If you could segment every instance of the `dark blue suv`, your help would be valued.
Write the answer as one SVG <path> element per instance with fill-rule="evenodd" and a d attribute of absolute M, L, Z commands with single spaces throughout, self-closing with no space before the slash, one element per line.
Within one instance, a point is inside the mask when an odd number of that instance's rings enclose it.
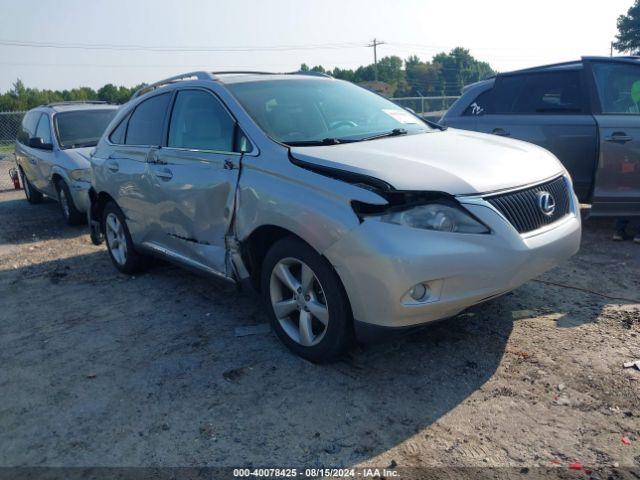
<path fill-rule="evenodd" d="M 440 121 L 447 126 L 521 139 L 542 146 L 556 155 L 571 174 L 577 196 L 583 202 L 592 204 L 591 215 L 608 216 L 640 216 L 640 57 L 584 57 L 580 60 L 505 73 L 466 87 L 463 94 Z"/>

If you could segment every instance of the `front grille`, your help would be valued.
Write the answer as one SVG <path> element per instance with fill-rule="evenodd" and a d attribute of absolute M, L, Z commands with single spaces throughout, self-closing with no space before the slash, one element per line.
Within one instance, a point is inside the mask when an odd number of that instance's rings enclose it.
<path fill-rule="evenodd" d="M 551 181 L 521 190 L 488 196 L 484 198 L 501 213 L 516 229 L 520 234 L 532 231 L 559 220 L 570 212 L 570 198 L 567 183 L 562 176 Z M 545 215 L 539 205 L 539 192 L 546 192 L 551 194 L 555 202 L 555 209 L 551 215 Z"/>

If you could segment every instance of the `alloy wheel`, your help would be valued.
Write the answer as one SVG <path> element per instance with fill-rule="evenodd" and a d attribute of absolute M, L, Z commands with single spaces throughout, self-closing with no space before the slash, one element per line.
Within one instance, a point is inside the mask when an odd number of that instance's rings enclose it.
<path fill-rule="evenodd" d="M 106 218 L 105 225 L 107 243 L 110 251 L 115 261 L 120 265 L 124 265 L 127 260 L 127 243 L 124 228 L 117 215 L 113 213 L 109 213 Z"/>
<path fill-rule="evenodd" d="M 306 347 L 314 346 L 321 342 L 326 333 L 329 322 L 329 312 L 324 290 L 318 279 L 311 268 L 303 262 L 294 258 L 284 258 L 275 265 L 272 271 L 270 279 L 270 298 L 274 313 L 279 323 L 288 336 L 297 343 Z"/>

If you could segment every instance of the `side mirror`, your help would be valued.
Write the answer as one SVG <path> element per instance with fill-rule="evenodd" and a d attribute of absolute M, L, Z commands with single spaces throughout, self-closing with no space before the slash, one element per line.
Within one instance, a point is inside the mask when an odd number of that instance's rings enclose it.
<path fill-rule="evenodd" d="M 50 143 L 45 143 L 42 138 L 38 137 L 34 137 L 29 139 L 29 146 L 33 148 L 45 150 L 53 150 L 53 145 Z"/>

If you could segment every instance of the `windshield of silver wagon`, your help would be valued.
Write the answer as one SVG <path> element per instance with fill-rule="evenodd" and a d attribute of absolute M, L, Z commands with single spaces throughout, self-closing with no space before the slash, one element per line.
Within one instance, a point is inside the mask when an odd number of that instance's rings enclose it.
<path fill-rule="evenodd" d="M 54 117 L 55 129 L 59 144 L 61 148 L 75 148 L 95 146 L 113 117 L 115 116 L 117 109 L 108 109 L 86 110 L 80 110 L 57 113 Z"/>
<path fill-rule="evenodd" d="M 388 100 L 376 94 L 345 81 L 321 79 L 294 79 L 265 80 L 231 83 L 226 86 L 254 120 L 270 137 L 280 142 L 296 144 L 333 139 L 355 141 L 399 129 L 406 130 L 407 134 L 429 131 L 430 127 L 414 115 Z"/>

